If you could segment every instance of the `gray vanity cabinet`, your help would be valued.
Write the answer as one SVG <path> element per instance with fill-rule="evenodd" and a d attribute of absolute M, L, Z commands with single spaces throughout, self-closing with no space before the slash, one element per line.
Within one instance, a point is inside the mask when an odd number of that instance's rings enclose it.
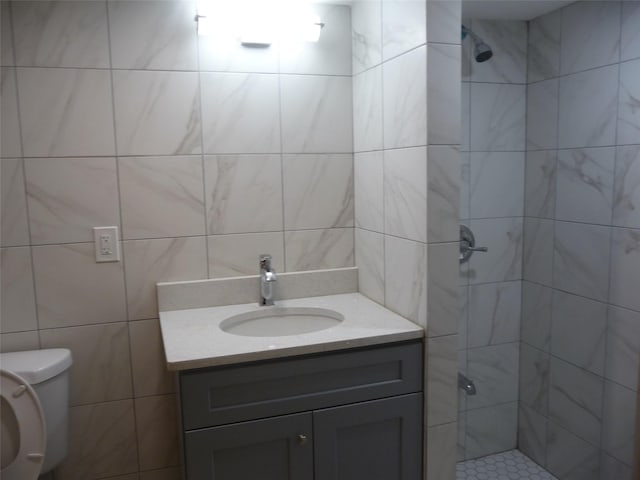
<path fill-rule="evenodd" d="M 180 372 L 180 396 L 186 480 L 420 480 L 422 470 L 422 341 L 414 341 L 232 366 Z"/>

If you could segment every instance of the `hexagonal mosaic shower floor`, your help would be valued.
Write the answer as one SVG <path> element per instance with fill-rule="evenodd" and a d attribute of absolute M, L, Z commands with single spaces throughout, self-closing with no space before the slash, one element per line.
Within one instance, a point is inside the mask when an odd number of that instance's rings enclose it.
<path fill-rule="evenodd" d="M 517 450 L 509 451 L 463 462 L 457 463 L 457 480 L 556 480 L 558 479 Z"/>

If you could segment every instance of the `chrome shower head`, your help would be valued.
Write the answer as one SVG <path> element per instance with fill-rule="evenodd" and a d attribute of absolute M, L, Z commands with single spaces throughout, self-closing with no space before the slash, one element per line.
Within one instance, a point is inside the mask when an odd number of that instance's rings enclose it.
<path fill-rule="evenodd" d="M 463 41 L 468 34 L 471 37 L 474 43 L 474 57 L 476 62 L 480 63 L 484 62 L 488 60 L 493 57 L 493 52 L 490 46 L 484 42 L 481 38 L 470 29 L 463 25 L 462 26 L 462 37 Z"/>

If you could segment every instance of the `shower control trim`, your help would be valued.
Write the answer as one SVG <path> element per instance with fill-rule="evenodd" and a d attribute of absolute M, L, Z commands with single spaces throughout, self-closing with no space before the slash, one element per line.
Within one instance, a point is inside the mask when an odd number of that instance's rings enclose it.
<path fill-rule="evenodd" d="M 485 247 L 476 247 L 476 242 L 475 237 L 472 231 L 465 225 L 460 225 L 460 249 L 459 260 L 460 264 L 467 263 L 474 252 L 487 252 L 489 248 Z"/>

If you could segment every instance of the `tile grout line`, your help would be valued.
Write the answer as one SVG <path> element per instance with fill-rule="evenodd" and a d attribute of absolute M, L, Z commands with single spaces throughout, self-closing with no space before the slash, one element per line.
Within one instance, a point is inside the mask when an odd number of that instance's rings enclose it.
<path fill-rule="evenodd" d="M 116 171 L 118 203 L 120 226 L 120 236 L 119 240 L 121 249 L 121 259 L 122 277 L 124 293 L 124 302 L 126 322 L 125 326 L 126 330 L 129 356 L 129 365 L 131 400 L 131 406 L 133 418 L 133 433 L 135 437 L 136 445 L 136 468 L 139 473 L 141 465 L 139 442 L 140 434 L 138 431 L 138 426 L 135 397 L 136 398 L 134 377 L 135 379 L 135 374 L 133 366 L 133 351 L 131 337 L 131 332 L 129 322 L 129 305 L 126 272 L 126 257 L 123 238 L 124 238 L 124 226 L 122 210 L 122 195 L 120 185 L 120 166 L 116 119 L 116 105 L 115 96 L 114 75 L 112 67 L 113 63 L 113 56 L 112 52 L 110 2 L 107 0 L 103 0 L 104 5 L 107 33 L 107 41 L 109 61 L 109 67 L 113 129 L 114 155 Z"/>

